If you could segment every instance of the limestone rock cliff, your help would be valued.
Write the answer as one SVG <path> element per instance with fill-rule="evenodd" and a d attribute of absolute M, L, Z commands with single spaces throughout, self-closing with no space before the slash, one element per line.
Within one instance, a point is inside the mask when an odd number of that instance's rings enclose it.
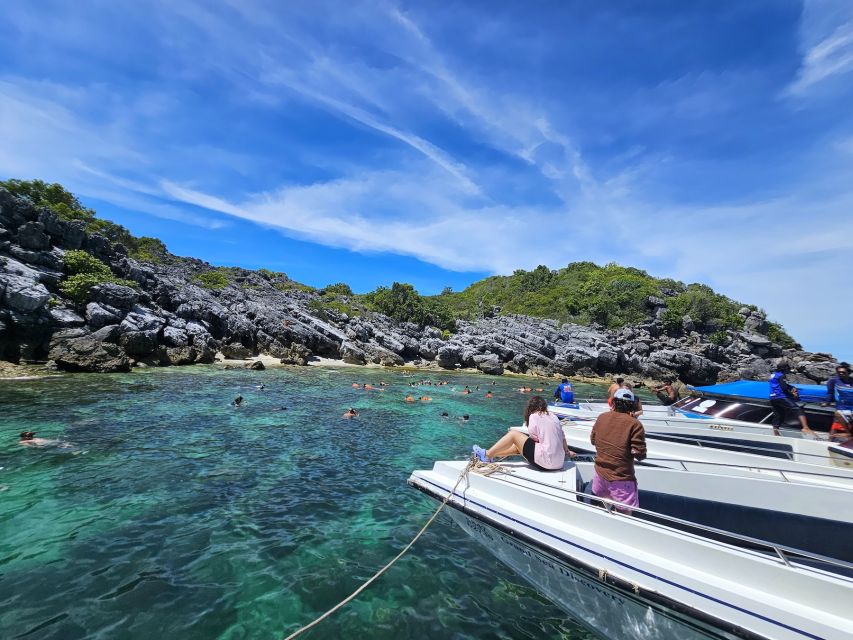
<path fill-rule="evenodd" d="M 743 330 L 727 332 L 724 347 L 697 332 L 688 316 L 677 331 L 665 330 L 659 319 L 666 300 L 651 300 L 648 321 L 616 330 L 569 324 L 517 315 L 490 315 L 474 322 L 460 321 L 449 336 L 434 328 L 396 322 L 376 312 L 353 317 L 322 305 L 319 296 L 269 272 L 232 269 L 228 281 L 212 287 L 204 277 L 215 269 L 202 261 L 167 255 L 154 264 L 131 259 L 126 247 L 85 231 L 81 223 L 62 221 L 54 214 L 0 188 L 0 359 L 15 362 L 47 362 L 64 371 L 127 371 L 136 364 L 167 366 L 212 362 L 218 350 L 232 358 L 247 358 L 260 353 L 270 354 L 289 364 L 306 364 L 314 355 L 341 359 L 354 364 L 374 363 L 391 366 L 407 363 L 445 368 L 474 368 L 490 375 L 509 372 L 557 375 L 622 373 L 657 379 L 672 375 L 689 384 L 704 384 L 731 378 L 761 378 L 769 375 L 774 359 L 784 356 L 794 365 L 795 380 L 822 382 L 832 373 L 832 356 L 784 349 L 767 338 L 767 322 L 761 312 L 743 308 Z M 127 284 L 105 283 L 92 287 L 85 302 L 73 302 L 61 294 L 65 251 L 82 249 L 106 263 L 116 278 Z"/>

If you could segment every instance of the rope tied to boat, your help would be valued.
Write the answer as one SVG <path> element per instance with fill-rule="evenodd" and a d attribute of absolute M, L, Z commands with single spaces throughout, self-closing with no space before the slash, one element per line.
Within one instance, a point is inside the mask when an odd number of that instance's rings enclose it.
<path fill-rule="evenodd" d="M 291 640 L 312 628 L 342 608 L 354 599 L 369 586 L 386 572 L 393 565 L 406 554 L 437 517 L 461 483 L 473 468 L 494 467 L 483 474 L 488 475 L 500 471 L 503 466 L 495 463 L 488 464 L 480 462 L 476 457 L 472 455 L 452 488 L 432 515 L 408 544 L 389 562 L 380 569 L 347 597 L 308 624 L 298 629 L 286 637 L 284 640 Z"/>
<path fill-rule="evenodd" d="M 471 469 L 476 473 L 483 475 L 487 477 L 495 473 L 513 474 L 513 470 L 506 466 L 496 462 L 486 463 L 479 460 L 475 460 Z"/>

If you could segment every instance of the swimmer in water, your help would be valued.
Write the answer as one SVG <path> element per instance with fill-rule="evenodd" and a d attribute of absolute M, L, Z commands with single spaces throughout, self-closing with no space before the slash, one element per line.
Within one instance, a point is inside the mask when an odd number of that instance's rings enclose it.
<path fill-rule="evenodd" d="M 359 383 L 355 382 L 351 384 L 352 388 L 359 388 L 362 386 Z"/>
<path fill-rule="evenodd" d="M 411 403 L 415 402 L 415 398 L 411 395 L 407 395 L 404 402 Z"/>
<path fill-rule="evenodd" d="M 242 405 L 243 401 L 243 396 L 239 395 L 232 401 L 232 406 L 236 407 L 240 407 Z"/>
<path fill-rule="evenodd" d="M 468 422 L 469 420 L 469 416 L 470 415 L 466 414 L 462 416 L 462 422 Z"/>
<path fill-rule="evenodd" d="M 366 390 L 374 390 L 375 388 L 374 386 L 367 383 L 366 382 L 363 386 L 363 389 Z"/>
<path fill-rule="evenodd" d="M 357 411 L 354 408 L 350 407 L 347 411 L 343 413 L 342 417 L 348 419 L 355 417 L 359 415 Z"/>
<path fill-rule="evenodd" d="M 261 385 L 256 385 L 255 389 L 256 388 L 258 390 L 264 390 L 265 388 L 265 384 L 259 384 Z"/>
<path fill-rule="evenodd" d="M 447 411 L 443 411 L 441 414 L 442 419 L 443 418 L 445 418 L 449 417 L 449 413 Z"/>
<path fill-rule="evenodd" d="M 485 395 L 485 398 L 493 398 L 493 395 L 491 391 L 487 391 Z"/>
<path fill-rule="evenodd" d="M 29 431 L 20 432 L 20 439 L 19 444 L 29 446 L 47 446 L 57 444 L 57 440 L 41 438 L 37 438 L 35 432 Z"/>
<path fill-rule="evenodd" d="M 421 402 L 427 402 L 432 401 L 432 398 L 428 396 L 421 396 L 420 399 Z"/>

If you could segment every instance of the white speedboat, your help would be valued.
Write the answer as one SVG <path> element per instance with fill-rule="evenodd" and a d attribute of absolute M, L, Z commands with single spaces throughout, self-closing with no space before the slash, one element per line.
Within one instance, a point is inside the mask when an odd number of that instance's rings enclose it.
<path fill-rule="evenodd" d="M 576 490 L 589 480 L 589 465 L 568 463 L 561 472 L 539 472 L 523 462 L 503 464 L 510 473 L 480 474 L 471 472 L 453 489 L 466 467 L 466 461 L 438 461 L 431 470 L 413 471 L 408 483 L 438 500 L 447 499 L 452 517 L 483 546 L 571 614 L 601 636 L 614 640 L 689 640 L 703 638 L 755 638 L 849 640 L 853 629 L 853 565 L 645 509 L 634 510 L 633 516 L 618 512 L 612 502 L 591 498 Z M 783 483 L 767 480 L 740 479 L 748 483 L 767 483 L 765 488 L 773 492 Z M 702 483 L 693 481 L 691 491 L 698 491 Z M 842 539 L 850 540 L 849 528 Z"/>
<path fill-rule="evenodd" d="M 694 398 L 681 401 L 696 409 L 702 409 L 704 414 L 674 406 L 644 405 L 640 418 L 646 432 L 647 440 L 671 441 L 703 448 L 748 453 L 783 460 L 788 460 L 823 466 L 836 470 L 842 468 L 853 470 L 853 458 L 828 441 L 805 436 L 798 430 L 783 429 L 776 433 L 770 424 L 731 418 L 724 401 Z M 549 411 L 561 418 L 580 424 L 592 424 L 601 413 L 611 410 L 604 402 L 580 402 L 571 405 L 563 404 L 549 405 Z"/>
<path fill-rule="evenodd" d="M 822 457 L 815 454 L 792 459 L 767 456 L 755 453 L 756 449 L 748 448 L 733 450 L 704 445 L 700 439 L 692 441 L 684 437 L 660 437 L 656 432 L 646 433 L 647 456 L 646 462 L 653 465 L 685 470 L 734 476 L 776 478 L 780 480 L 825 486 L 853 489 L 853 467 L 834 465 L 829 453 Z M 594 454 L 595 450 L 590 440 L 593 422 L 564 420 L 562 424 L 567 442 L 574 451 L 584 454 Z M 651 429 L 657 428 L 649 424 Z"/>

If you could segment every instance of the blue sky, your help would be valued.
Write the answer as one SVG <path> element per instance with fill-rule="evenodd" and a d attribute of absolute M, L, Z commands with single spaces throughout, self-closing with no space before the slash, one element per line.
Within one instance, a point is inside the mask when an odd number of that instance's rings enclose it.
<path fill-rule="evenodd" d="M 488 274 L 545 264 L 555 269 L 575 260 L 614 261 L 690 282 L 701 281 L 732 297 L 762 306 L 811 350 L 828 350 L 851 359 L 853 190 L 853 2 L 833 1 L 667 2 L 254 2 L 20 2 L 5 3 L 0 29 L 0 175 L 61 181 L 101 213 L 140 234 L 159 236 L 175 252 L 223 264 L 273 268 L 317 286 L 344 280 L 362 292 L 396 280 L 411 282 L 425 294 L 463 286 Z"/>

